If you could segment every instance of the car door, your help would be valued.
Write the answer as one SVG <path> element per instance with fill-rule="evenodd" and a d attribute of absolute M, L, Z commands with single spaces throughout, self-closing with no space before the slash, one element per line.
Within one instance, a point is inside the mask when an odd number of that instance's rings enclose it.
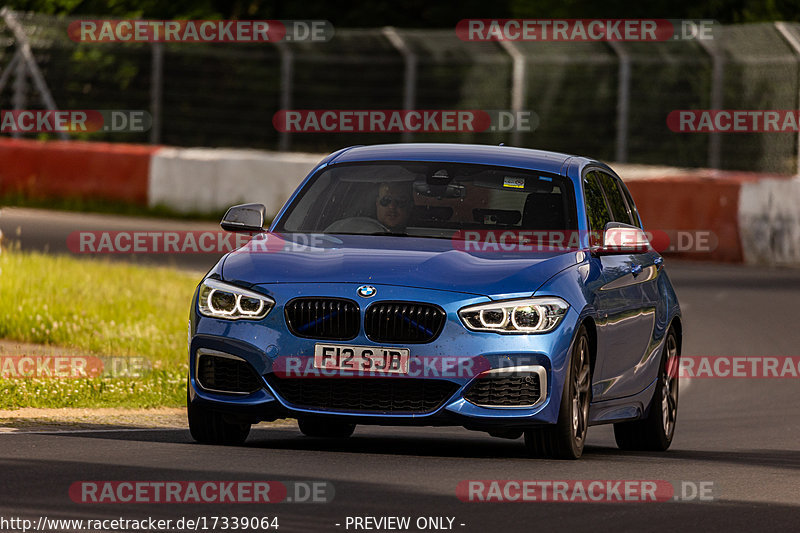
<path fill-rule="evenodd" d="M 603 282 L 596 294 L 595 303 L 597 311 L 598 355 L 595 367 L 593 394 L 595 401 L 631 395 L 643 389 L 647 384 L 642 384 L 640 362 L 644 359 L 652 332 L 653 315 L 646 304 L 643 281 L 651 274 L 644 269 L 648 259 L 647 254 L 612 254 L 595 257 L 599 264 Z M 587 210 L 591 230 L 600 234 L 608 222 L 616 222 L 631 225 L 635 222 L 616 177 L 595 168 L 584 175 L 584 182 Z"/>
<path fill-rule="evenodd" d="M 662 301 L 658 286 L 658 276 L 663 266 L 663 259 L 657 251 L 653 250 L 646 254 L 640 254 L 639 258 L 642 263 L 643 271 L 644 276 L 640 276 L 639 280 L 643 285 L 643 290 L 645 305 L 649 312 L 656 312 L 656 309 L 666 304 Z M 642 222 L 637 209 L 628 189 L 625 185 L 619 178 L 615 177 L 614 179 L 621 190 L 628 207 L 628 211 L 632 221 L 632 225 L 644 230 Z"/>

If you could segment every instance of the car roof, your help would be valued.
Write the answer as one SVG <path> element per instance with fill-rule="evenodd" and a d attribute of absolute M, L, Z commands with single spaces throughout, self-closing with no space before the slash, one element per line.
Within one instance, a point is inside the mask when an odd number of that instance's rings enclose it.
<path fill-rule="evenodd" d="M 327 162 L 333 164 L 370 161 L 435 161 L 495 165 L 564 174 L 564 164 L 572 158 L 579 159 L 583 165 L 591 160 L 562 153 L 506 146 L 469 144 L 423 143 L 402 143 L 400 144 L 385 144 L 353 147 L 342 150 Z"/>

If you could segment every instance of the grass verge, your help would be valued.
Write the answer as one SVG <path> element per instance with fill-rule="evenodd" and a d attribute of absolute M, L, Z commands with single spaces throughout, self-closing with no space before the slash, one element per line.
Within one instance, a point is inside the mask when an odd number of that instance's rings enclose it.
<path fill-rule="evenodd" d="M 135 377 L 108 376 L 65 378 L 36 378 L 30 377 L 0 378 L 0 408 L 35 407 L 138 407 L 177 406 L 185 403 L 186 349 L 186 329 L 190 302 L 198 276 L 166 268 L 140 266 L 116 263 L 105 260 L 53 256 L 30 252 L 5 251 L 0 254 L 0 338 L 45 345 L 61 346 L 97 357 L 142 357 L 148 362 L 148 370 Z M 4 358 L 0 372 L 4 369 L 10 358 Z"/>
<path fill-rule="evenodd" d="M 90 378 L 39 378 L 0 379 L 0 409 L 18 409 L 22 407 L 45 408 L 85 408 L 102 407 L 135 408 L 178 407 L 186 404 L 186 369 L 154 370 L 135 378 L 94 377 Z"/>

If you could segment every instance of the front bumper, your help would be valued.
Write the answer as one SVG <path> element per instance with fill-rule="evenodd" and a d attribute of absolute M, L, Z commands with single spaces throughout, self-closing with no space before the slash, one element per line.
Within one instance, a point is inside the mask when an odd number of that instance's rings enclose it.
<path fill-rule="evenodd" d="M 490 301 L 485 297 L 459 293 L 390 286 L 377 286 L 380 297 L 374 300 L 403 300 L 435 303 L 445 310 L 447 319 L 440 335 L 432 342 L 425 344 L 379 344 L 368 339 L 362 329 L 356 338 L 344 342 L 296 338 L 287 330 L 282 304 L 297 296 L 352 297 L 358 286 L 351 284 L 278 284 L 258 287 L 276 301 L 276 307 L 261 321 L 227 321 L 200 316 L 193 304 L 189 352 L 190 362 L 189 401 L 249 422 L 308 416 L 344 418 L 359 424 L 400 425 L 459 425 L 474 429 L 520 428 L 556 423 L 567 362 L 578 321 L 577 313 L 571 309 L 553 332 L 535 335 L 506 335 L 466 330 L 456 312 L 464 306 Z M 312 367 L 315 343 L 369 346 L 389 346 L 409 349 L 412 358 L 459 361 L 449 372 L 442 370 L 416 375 L 428 379 L 446 380 L 452 383 L 454 392 L 432 411 L 408 413 L 367 411 L 352 409 L 311 408 L 289 402 L 273 385 L 276 368 L 280 367 L 281 358 L 290 357 L 301 362 L 301 368 Z M 508 370 L 521 367 L 540 376 L 541 399 L 523 407 L 490 407 L 466 400 L 464 395 L 480 373 L 494 369 Z M 197 374 L 198 351 L 222 352 L 245 361 L 259 377 L 261 388 L 248 394 L 221 393 L 201 387 Z M 358 378 L 381 380 L 384 376 Z"/>

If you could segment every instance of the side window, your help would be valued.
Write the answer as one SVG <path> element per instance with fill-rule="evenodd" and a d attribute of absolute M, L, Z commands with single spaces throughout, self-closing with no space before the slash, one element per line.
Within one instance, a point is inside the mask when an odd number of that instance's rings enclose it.
<path fill-rule="evenodd" d="M 633 224 L 633 222 L 626 203 L 621 190 L 615 178 L 608 174 L 601 172 L 596 172 L 600 177 L 605 195 L 611 210 L 614 221 L 629 224 Z"/>
<path fill-rule="evenodd" d="M 596 172 L 589 172 L 584 177 L 584 190 L 587 215 L 590 230 L 599 234 L 603 231 L 607 223 L 612 220 L 604 198 L 602 190 Z"/>
<path fill-rule="evenodd" d="M 317 180 L 313 188 L 309 183 L 306 194 L 302 195 L 299 200 L 296 200 L 296 204 L 292 206 L 292 210 L 289 216 L 283 224 L 281 231 L 287 231 L 291 232 L 302 231 L 308 231 L 316 225 L 318 225 L 323 214 L 311 208 L 325 192 L 332 195 L 332 190 L 330 173 L 326 173 Z"/>
<path fill-rule="evenodd" d="M 643 225 L 639 213 L 627 187 L 623 184 L 621 184 L 621 188 L 624 194 L 628 204 L 633 221 L 633 225 L 643 229 Z"/>

